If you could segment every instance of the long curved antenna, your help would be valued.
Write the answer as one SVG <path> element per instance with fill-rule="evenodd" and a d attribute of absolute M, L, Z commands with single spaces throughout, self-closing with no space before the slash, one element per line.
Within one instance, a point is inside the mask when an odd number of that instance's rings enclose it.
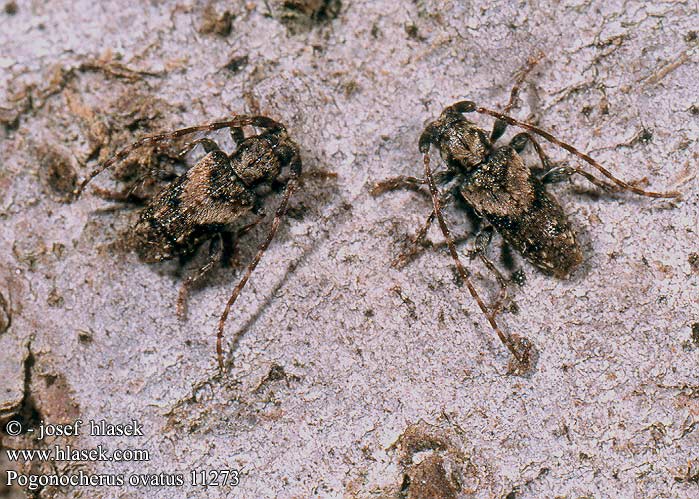
<path fill-rule="evenodd" d="M 433 211 L 436 215 L 442 232 L 445 238 L 450 253 L 455 263 L 460 276 L 466 284 L 471 295 L 476 301 L 482 312 L 501 341 L 508 349 L 521 365 L 526 365 L 528 362 L 528 352 L 521 353 L 510 336 L 502 332 L 495 320 L 495 311 L 491 313 L 475 289 L 469 278 L 469 274 L 462 264 L 457 253 L 450 231 L 444 219 L 440 205 L 439 192 L 431 172 L 430 163 L 429 150 L 423 151 L 425 176 L 431 193 L 433 204 Z"/>
<path fill-rule="evenodd" d="M 277 208 L 273 222 L 269 232 L 265 240 L 259 245 L 258 250 L 255 256 L 248 266 L 246 272 L 233 291 L 219 320 L 216 345 L 217 357 L 220 372 L 224 370 L 222 342 L 225 324 L 231 308 L 237 299 L 274 237 L 279 227 L 282 218 L 286 213 L 290 197 L 297 186 L 298 181 L 298 177 L 292 176 L 288 181 L 281 201 Z"/>
<path fill-rule="evenodd" d="M 209 132 L 224 128 L 237 128 L 250 125 L 262 128 L 284 128 L 281 124 L 265 116 L 251 116 L 241 115 L 229 120 L 209 123 L 204 125 L 194 126 L 144 137 L 119 151 L 92 171 L 73 192 L 73 196 L 77 199 L 79 197 L 86 186 L 92 179 L 111 166 L 127 157 L 133 151 L 141 147 L 158 143 L 165 140 L 170 140 L 187 135 L 205 131 Z"/>
<path fill-rule="evenodd" d="M 483 107 L 476 107 L 475 103 L 468 103 L 472 104 L 473 108 L 466 112 L 474 111 L 482 114 L 486 114 L 515 126 L 528 130 L 539 135 L 550 142 L 568 151 L 586 162 L 595 168 L 620 187 L 640 195 L 655 198 L 677 198 L 682 194 L 677 191 L 673 191 L 664 193 L 648 191 L 638 188 L 616 177 L 608 170 L 588 155 L 580 151 L 571 145 L 561 141 L 548 132 L 528 123 L 520 121 L 505 114 Z"/>

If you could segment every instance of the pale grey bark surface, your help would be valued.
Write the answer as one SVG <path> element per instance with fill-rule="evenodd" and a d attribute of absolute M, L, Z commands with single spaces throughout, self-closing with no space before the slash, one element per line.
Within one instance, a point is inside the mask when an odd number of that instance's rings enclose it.
<path fill-rule="evenodd" d="M 691 255 L 699 252 L 697 186 L 699 124 L 697 2 L 496 2 L 345 0 L 336 20 L 289 31 L 263 2 L 205 2 L 17 1 L 17 13 L 0 12 L 0 242 L 1 288 L 12 323 L 0 335 L 0 419 L 32 405 L 46 421 L 100 420 L 143 423 L 144 438 L 81 437 L 56 441 L 76 447 L 147 448 L 150 462 L 56 463 L 32 468 L 43 473 L 184 473 L 197 469 L 240 468 L 241 484 L 235 488 L 159 487 L 45 488 L 41 497 L 349 497 L 417 497 L 418 463 L 440 458 L 444 464 L 420 467 L 441 497 L 699 498 L 699 324 L 699 270 Z M 403 269 L 389 268 L 404 240 L 429 215 L 430 202 L 413 191 L 372 198 L 367 191 L 374 181 L 400 174 L 422 174 L 417 139 L 426 122 L 459 98 L 494 107 L 504 106 L 517 70 L 538 50 L 546 55 L 528 79 L 514 115 L 531 120 L 593 155 L 623 179 L 647 179 L 649 189 L 680 189 L 682 201 L 653 200 L 628 194 L 594 197 L 580 180 L 552 187 L 579 233 L 586 261 L 568 282 L 547 277 L 516 257 L 527 284 L 511 288 L 518 310 L 499 319 L 505 330 L 530 338 L 540 354 L 534 373 L 524 378 L 507 375 L 508 356 L 465 289 L 457 287 L 445 249 L 427 251 Z M 234 362 L 225 377 L 216 377 L 215 334 L 217 320 L 241 270 L 222 269 L 191 295 L 188 321 L 178 321 L 174 307 L 182 277 L 175 264 L 152 266 L 110 245 L 136 216 L 88 192 L 74 204 L 61 203 L 48 167 L 70 164 L 82 179 L 104 155 L 144 134 L 256 111 L 285 123 L 302 148 L 305 171 L 336 171 L 337 180 L 308 179 L 228 321 L 226 357 Z M 393 446 L 401 434 L 423 419 L 439 443 Z M 495 296 L 497 284 L 475 260 L 469 264 L 485 297 Z M 240 262 L 249 260 L 262 233 L 258 230 L 242 241 Z M 446 212 L 457 235 L 470 229 L 462 211 Z M 227 10 L 234 16 L 229 35 L 223 25 L 206 25 Z M 3 447 L 37 445 L 30 439 L 3 437 Z M 552 158 L 577 164 L 574 158 L 546 143 Z M 490 255 L 498 261 L 501 242 L 496 237 Z M 107 173 L 95 185 L 115 186 Z M 225 68 L 234 57 L 241 69 Z"/>

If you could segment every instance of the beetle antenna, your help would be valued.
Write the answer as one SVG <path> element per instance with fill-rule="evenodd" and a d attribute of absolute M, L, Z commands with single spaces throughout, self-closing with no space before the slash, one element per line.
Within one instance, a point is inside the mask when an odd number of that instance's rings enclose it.
<path fill-rule="evenodd" d="M 279 227 L 281 220 L 286 213 L 291 195 L 297 186 L 298 178 L 294 173 L 288 181 L 281 201 L 277 208 L 270 230 L 266 238 L 259 246 L 257 252 L 247 268 L 245 273 L 232 293 L 219 320 L 216 344 L 217 357 L 219 369 L 222 372 L 224 368 L 223 359 L 223 350 L 222 345 L 224 329 L 225 324 L 232 306 L 235 302 L 273 239 Z"/>
<path fill-rule="evenodd" d="M 236 116 L 229 120 L 209 123 L 204 125 L 194 126 L 148 136 L 142 138 L 122 149 L 94 169 L 81 183 L 72 193 L 76 200 L 90 181 L 91 182 L 96 176 L 116 163 L 124 159 L 135 150 L 148 145 L 154 145 L 167 140 L 171 140 L 177 138 L 199 132 L 210 132 L 224 128 L 238 128 L 249 125 L 267 129 L 282 128 L 283 126 L 277 122 L 269 118 L 262 116 L 253 116 L 242 115 Z"/>
<path fill-rule="evenodd" d="M 430 164 L 429 149 L 424 152 L 424 166 L 425 176 L 431 193 L 433 204 L 433 213 L 435 213 L 449 251 L 455 263 L 458 272 L 461 278 L 466 284 L 471 295 L 474 298 L 482 312 L 501 341 L 508 349 L 519 363 L 522 366 L 527 365 L 529 361 L 529 348 L 525 347 L 523 351 L 517 348 L 511 336 L 504 333 L 497 324 L 495 319 L 496 311 L 490 312 L 472 284 L 469 278 L 469 273 L 463 265 L 460 260 L 449 229 L 445 221 L 440 204 L 439 193 L 431 171 Z"/>
<path fill-rule="evenodd" d="M 656 198 L 676 198 L 681 195 L 678 191 L 660 192 L 647 191 L 634 186 L 616 177 L 608 170 L 588 155 L 580 151 L 571 145 L 558 139 L 548 132 L 531 124 L 515 119 L 508 115 L 483 107 L 476 107 L 472 110 L 482 114 L 486 114 L 512 125 L 528 130 L 542 137 L 548 141 L 564 149 L 578 157 L 589 164 L 600 172 L 621 188 L 635 193 L 639 195 Z"/>

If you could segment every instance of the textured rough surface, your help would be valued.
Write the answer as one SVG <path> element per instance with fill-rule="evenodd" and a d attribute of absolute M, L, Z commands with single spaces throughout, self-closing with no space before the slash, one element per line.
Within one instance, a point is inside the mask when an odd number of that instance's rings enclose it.
<path fill-rule="evenodd" d="M 54 422 L 88 419 L 143 423 L 145 437 L 62 437 L 56 442 L 86 448 L 98 445 L 150 449 L 151 461 L 37 464 L 31 469 L 67 473 L 188 473 L 193 469 L 240 468 L 242 481 L 237 488 L 166 487 L 44 488 L 40 497 L 406 497 L 405 476 L 422 476 L 423 488 L 446 497 L 697 497 L 699 493 L 699 342 L 699 276 L 696 271 L 699 128 L 697 2 L 462 2 L 450 0 L 344 0 L 337 17 L 307 21 L 292 29 L 293 17 L 268 11 L 267 2 L 24 1 L 9 2 L 0 13 L 0 286 L 10 326 L 0 333 L 0 419 L 22 412 Z M 531 339 L 540 354 L 534 373 L 525 378 L 506 375 L 508 355 L 464 289 L 458 289 L 444 248 L 427 251 L 400 271 L 388 265 L 430 211 L 429 201 L 412 191 L 370 197 L 371 182 L 399 174 L 421 174 L 418 135 L 443 107 L 463 98 L 502 108 L 518 68 L 539 49 L 547 55 L 529 77 L 514 115 L 534 122 L 595 156 L 623 179 L 648 181 L 649 189 L 681 189 L 683 201 L 652 200 L 631 195 L 597 196 L 579 180 L 552 188 L 569 215 L 585 256 L 582 266 L 566 282 L 543 275 L 514 255 L 527 283 L 513 290 L 518 312 L 502 316 L 503 328 Z M 108 154 L 145 133 L 205 122 L 239 113 L 262 113 L 284 123 L 301 148 L 305 170 L 335 170 L 338 179 L 309 178 L 293 200 L 291 212 L 238 303 L 226 328 L 231 370 L 217 377 L 214 347 L 217 319 L 240 271 L 225 268 L 192 294 L 187 322 L 179 323 L 174 309 L 182 273 L 175 264 L 148 265 L 112 245 L 137 214 L 88 193 L 74 204 L 60 202 L 67 190 Z M 436 430 L 443 445 L 417 447 L 407 463 L 394 443 L 420 420 Z M 498 287 L 475 259 L 470 265 L 480 290 L 492 297 Z M 255 230 L 240 244 L 240 262 L 249 260 L 263 232 Z M 457 235 L 470 229 L 461 211 L 446 212 Z M 2 435 L 2 448 L 48 445 Z M 575 161 L 558 149 L 545 146 L 554 159 Z M 113 176 L 102 175 L 95 185 L 114 188 Z M 114 175 L 125 179 L 134 165 L 123 165 Z M 497 237 L 490 254 L 499 261 Z"/>

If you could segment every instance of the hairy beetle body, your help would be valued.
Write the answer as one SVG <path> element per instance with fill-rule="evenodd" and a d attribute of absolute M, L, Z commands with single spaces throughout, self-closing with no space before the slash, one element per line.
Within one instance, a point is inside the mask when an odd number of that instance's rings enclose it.
<path fill-rule="evenodd" d="M 376 183 L 371 192 L 376 194 L 400 188 L 419 190 L 423 185 L 428 185 L 433 207 L 431 214 L 413 239 L 412 249 L 395 260 L 396 265 L 406 261 L 425 246 L 427 233 L 433 221 L 437 220 L 459 275 L 496 334 L 517 362 L 510 372 L 523 373 L 532 367 L 532 344 L 525 338 L 504 333 L 497 324 L 496 317 L 504 308 L 507 298 L 507 280 L 485 254 L 493 231 L 497 231 L 508 244 L 539 269 L 560 278 L 567 278 L 584 259 L 572 228 L 560 204 L 546 189 L 546 183 L 578 173 L 595 185 L 606 190 L 627 190 L 640 195 L 657 198 L 670 198 L 680 196 L 677 192 L 659 192 L 645 191 L 616 177 L 589 156 L 534 125 L 517 120 L 506 114 L 515 102 L 519 86 L 536 61 L 531 59 L 511 93 L 510 100 L 503 113 L 480 107 L 471 101 L 460 101 L 444 109 L 438 118 L 426 127 L 419 139 L 419 147 L 424 163 L 424 178 L 401 176 Z M 461 197 L 474 213 L 480 229 L 475 238 L 475 249 L 468 254 L 478 257 L 499 282 L 500 292 L 490 305 L 480 297 L 469 277 L 470 273 L 461 262 L 454 239 L 442 213 L 442 205 L 455 197 Z M 609 179 L 612 183 L 600 179 L 582 169 L 552 165 L 532 133 L 567 150 L 592 166 Z M 519 154 L 527 144 L 532 144 L 541 162 L 541 176 L 526 165 Z M 493 116 L 496 121 L 490 134 L 465 118 L 464 114 L 473 112 Z M 528 130 L 514 136 L 507 146 L 495 147 L 495 143 L 506 130 L 508 124 Z M 429 151 L 431 146 L 435 146 L 447 167 L 433 175 Z M 446 186 L 440 190 L 438 183 Z"/>
<path fill-rule="evenodd" d="M 153 197 L 144 209 L 131 232 L 132 245 L 143 262 L 152 263 L 192 254 L 198 247 L 244 215 L 260 206 L 262 198 L 253 190 L 261 184 L 268 184 L 277 179 L 285 165 L 298 156 L 298 148 L 282 129 L 244 139 L 230 157 L 218 149 L 211 150 L 199 162 Z M 214 144 L 207 144 L 208 148 L 212 148 Z"/>
<path fill-rule="evenodd" d="M 210 241 L 210 261 L 184 282 L 181 288 L 177 304 L 178 314 L 183 318 L 186 312 L 186 300 L 189 287 L 208 272 L 218 260 L 224 264 L 230 256 L 235 237 L 246 232 L 255 222 L 231 232 L 231 225 L 250 212 L 260 215 L 265 193 L 257 190 L 263 185 L 284 184 L 284 190 L 269 231 L 230 297 L 219 320 L 216 343 L 218 366 L 223 370 L 223 330 L 230 310 L 277 232 L 282 218 L 286 213 L 290 197 L 296 187 L 301 171 L 301 161 L 298 146 L 289 136 L 284 126 L 265 116 L 237 116 L 230 120 L 190 127 L 145 137 L 126 147 L 93 170 L 74 192 L 76 199 L 92 179 L 140 147 L 150 146 L 200 132 L 211 132 L 224 128 L 229 129 L 238 148 L 228 156 L 212 139 L 202 138 L 188 143 L 178 156 L 182 156 L 200 143 L 207 154 L 194 165 L 151 197 L 127 235 L 127 246 L 134 250 L 143 262 L 152 263 L 193 255 L 203 243 Z M 120 200 L 130 200 L 130 191 L 117 193 L 101 190 L 102 196 Z M 247 125 L 265 130 L 246 139 L 243 129 Z M 284 167 L 290 170 L 288 178 L 280 180 Z M 220 241 L 219 252 L 213 250 Z"/>
<path fill-rule="evenodd" d="M 143 262 L 152 263 L 192 254 L 204 242 L 249 211 L 255 205 L 256 195 L 244 185 L 231 168 L 231 162 L 222 151 L 212 151 L 184 174 L 158 193 L 143 210 L 131 233 L 132 245 Z M 198 209 L 192 210 L 188 208 L 196 205 Z"/>
<path fill-rule="evenodd" d="M 543 271 L 561 278 L 567 277 L 582 260 L 582 254 L 572 229 L 562 208 L 555 198 L 547 192 L 542 181 L 533 174 L 513 147 L 507 146 L 494 148 L 486 132 L 456 112 L 452 107 L 446 109 L 440 118 L 429 125 L 421 140 L 423 148 L 430 143 L 435 144 L 448 167 L 454 171 L 460 194 L 469 206 L 494 227 L 509 244 L 531 263 Z"/>

